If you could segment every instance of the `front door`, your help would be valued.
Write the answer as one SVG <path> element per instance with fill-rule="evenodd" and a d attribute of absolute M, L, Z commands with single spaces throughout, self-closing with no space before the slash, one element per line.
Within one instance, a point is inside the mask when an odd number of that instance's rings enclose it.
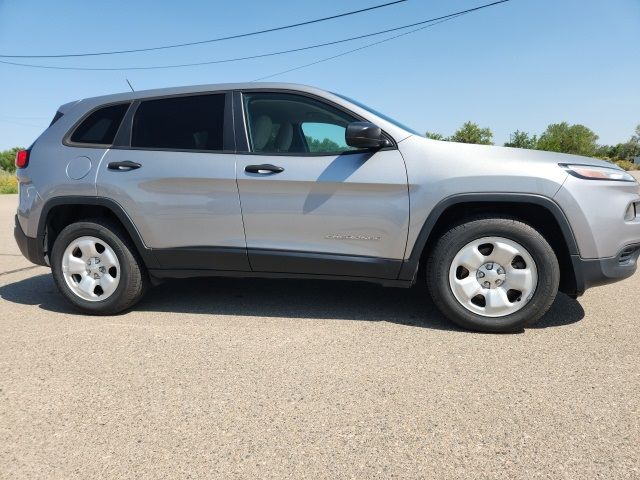
<path fill-rule="evenodd" d="M 401 154 L 394 147 L 377 151 L 352 149 L 345 144 L 345 132 L 347 124 L 358 119 L 339 108 L 312 97 L 287 93 L 250 92 L 243 94 L 241 114 L 245 120 L 250 152 L 237 154 L 236 170 L 251 270 L 263 272 L 316 274 L 357 277 L 396 278 L 403 258 L 407 239 L 409 208 L 406 171 Z"/>

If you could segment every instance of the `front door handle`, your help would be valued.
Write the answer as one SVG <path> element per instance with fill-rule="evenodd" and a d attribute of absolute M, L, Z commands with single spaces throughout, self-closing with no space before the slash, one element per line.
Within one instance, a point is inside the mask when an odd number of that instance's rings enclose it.
<path fill-rule="evenodd" d="M 263 175 L 279 173 L 284 171 L 284 168 L 270 164 L 262 164 L 258 165 L 247 165 L 245 168 L 245 172 L 263 174 Z"/>
<path fill-rule="evenodd" d="M 110 162 L 108 165 L 108 169 L 113 170 L 123 171 L 127 171 L 137 169 L 143 166 L 139 163 L 131 161 L 119 161 L 117 162 Z"/>

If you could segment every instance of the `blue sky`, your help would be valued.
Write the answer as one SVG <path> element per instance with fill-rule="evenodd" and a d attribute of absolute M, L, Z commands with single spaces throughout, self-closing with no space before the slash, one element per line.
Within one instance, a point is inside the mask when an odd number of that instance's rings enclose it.
<path fill-rule="evenodd" d="M 514 0 L 341 58 L 272 78 L 272 80 L 310 84 L 356 98 L 422 132 L 427 130 L 450 134 L 465 121 L 471 120 L 493 129 L 495 142 L 501 145 L 515 128 L 537 134 L 553 122 L 583 123 L 600 135 L 600 143 L 615 143 L 627 140 L 640 120 L 640 0 Z M 47 54 L 133 48 L 200 40 L 298 22 L 378 4 L 386 0 L 326 0 L 322 2 L 237 0 L 233 2 L 190 0 L 176 2 L 111 0 L 107 2 L 23 0 L 19 1 L 0 0 L 0 54 Z M 235 63 L 166 70 L 115 72 L 81 72 L 46 70 L 0 65 L 0 149 L 29 145 L 50 121 L 58 106 L 71 100 L 128 90 L 125 77 L 138 89 L 194 84 L 247 81 L 353 49 L 385 36 L 286 55 Z M 410 0 L 396 6 L 292 30 L 213 44 L 154 52 L 83 59 L 29 60 L 34 63 L 106 67 L 182 63 L 250 55 L 339 39 L 414 22 L 489 2 L 480 0 Z"/>

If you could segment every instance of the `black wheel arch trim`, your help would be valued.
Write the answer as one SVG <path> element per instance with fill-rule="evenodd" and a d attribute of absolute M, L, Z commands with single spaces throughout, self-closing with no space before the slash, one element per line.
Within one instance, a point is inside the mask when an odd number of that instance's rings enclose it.
<path fill-rule="evenodd" d="M 527 203 L 543 207 L 551 213 L 559 225 L 570 255 L 579 255 L 578 247 L 570 223 L 561 207 L 552 199 L 543 195 L 522 193 L 463 193 L 449 196 L 439 202 L 432 210 L 428 216 L 412 248 L 410 256 L 404 262 L 398 278 L 400 280 L 410 280 L 415 279 L 419 266 L 420 259 L 434 227 L 445 211 L 452 206 L 465 203 Z"/>
<path fill-rule="evenodd" d="M 122 206 L 114 200 L 105 197 L 93 196 L 61 196 L 49 199 L 43 205 L 38 224 L 38 243 L 44 250 L 44 242 L 49 214 L 54 207 L 80 205 L 85 206 L 90 205 L 104 207 L 111 211 L 120 222 L 130 237 L 147 268 L 158 268 L 159 264 L 152 250 L 146 246 L 137 228 Z"/>

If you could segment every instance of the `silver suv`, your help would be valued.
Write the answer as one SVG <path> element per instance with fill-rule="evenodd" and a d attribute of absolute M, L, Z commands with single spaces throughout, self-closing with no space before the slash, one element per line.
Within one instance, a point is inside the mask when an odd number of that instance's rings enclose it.
<path fill-rule="evenodd" d="M 640 251 L 640 188 L 632 176 L 610 164 L 589 158 L 552 153 L 429 140 L 384 115 L 343 96 L 302 85 L 246 83 L 162 89 L 85 99 L 61 106 L 50 126 L 28 150 L 17 153 L 20 193 L 14 234 L 24 256 L 36 264 L 49 265 L 59 290 L 73 305 L 90 314 L 114 314 L 135 305 L 148 287 L 165 279 L 199 276 L 284 277 L 372 281 L 386 286 L 409 287 L 423 277 L 435 303 L 453 322 L 470 329 L 495 332 L 519 330 L 539 319 L 553 302 L 558 290 L 576 298 L 588 288 L 632 276 Z"/>

